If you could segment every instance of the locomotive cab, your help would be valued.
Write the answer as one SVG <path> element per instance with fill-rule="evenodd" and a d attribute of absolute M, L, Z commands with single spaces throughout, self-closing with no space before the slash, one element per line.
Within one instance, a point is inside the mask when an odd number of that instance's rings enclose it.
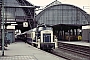
<path fill-rule="evenodd" d="M 51 30 L 42 30 L 40 33 L 41 35 L 39 39 L 38 40 L 38 48 L 45 49 L 43 50 L 48 49 L 49 50 L 50 49 L 58 47 L 57 46 L 56 41 L 54 41 L 53 36 L 53 31 Z"/>

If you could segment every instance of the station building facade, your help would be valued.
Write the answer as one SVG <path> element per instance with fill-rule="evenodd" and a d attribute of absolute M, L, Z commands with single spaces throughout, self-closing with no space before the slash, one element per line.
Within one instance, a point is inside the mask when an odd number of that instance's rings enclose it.
<path fill-rule="evenodd" d="M 56 34 L 58 39 L 61 40 L 65 40 L 65 37 L 66 39 L 68 34 L 69 37 L 74 36 L 74 37 L 70 38 L 68 38 L 69 41 L 69 39 L 73 40 L 75 37 L 78 38 L 76 40 L 79 38 L 77 37 L 75 36 L 80 36 L 79 35 L 81 36 L 82 25 L 90 24 L 89 17 L 89 15 L 83 10 L 76 6 L 68 4 L 63 4 L 60 2 L 56 0 L 56 1 L 53 2 L 45 7 L 45 9 L 40 12 L 36 17 L 36 21 L 38 21 L 38 24 L 42 24 L 43 23 L 47 25 L 53 26 L 54 32 L 54 34 Z M 81 41 L 81 38 L 80 39 Z"/>

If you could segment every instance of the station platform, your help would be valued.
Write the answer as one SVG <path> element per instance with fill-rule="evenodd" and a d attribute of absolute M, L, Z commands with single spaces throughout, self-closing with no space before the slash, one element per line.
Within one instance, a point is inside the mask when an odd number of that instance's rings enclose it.
<path fill-rule="evenodd" d="M 47 52 L 43 51 L 28 44 L 23 42 L 16 42 L 11 44 L 6 48 L 8 49 L 4 51 L 4 55 L 6 56 L 0 56 L 0 60 L 66 60 L 66 59 L 59 57 Z M 0 55 L 2 55 L 2 51 L 0 49 Z"/>
<path fill-rule="evenodd" d="M 90 48 L 90 43 L 81 41 L 69 41 L 71 42 L 67 41 L 57 41 L 59 42 L 71 44 L 84 46 L 89 46 Z"/>

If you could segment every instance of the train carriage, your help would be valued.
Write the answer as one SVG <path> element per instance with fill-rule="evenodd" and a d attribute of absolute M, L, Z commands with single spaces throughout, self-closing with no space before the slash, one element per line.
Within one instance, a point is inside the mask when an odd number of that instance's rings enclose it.
<path fill-rule="evenodd" d="M 57 39 L 54 39 L 53 32 L 52 28 L 48 27 L 38 27 L 36 28 L 35 28 L 25 32 L 22 34 L 20 35 L 26 35 L 27 39 L 24 40 L 28 42 L 26 43 L 28 43 L 38 48 L 46 50 L 44 49 L 48 49 L 48 50 L 53 48 L 57 48 Z M 22 38 L 24 38 L 24 36 L 19 36 Z"/>

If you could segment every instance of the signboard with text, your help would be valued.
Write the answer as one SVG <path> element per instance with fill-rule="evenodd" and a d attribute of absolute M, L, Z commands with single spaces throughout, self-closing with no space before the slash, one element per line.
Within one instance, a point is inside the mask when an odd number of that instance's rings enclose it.
<path fill-rule="evenodd" d="M 23 22 L 23 27 L 28 27 L 28 22 Z"/>

